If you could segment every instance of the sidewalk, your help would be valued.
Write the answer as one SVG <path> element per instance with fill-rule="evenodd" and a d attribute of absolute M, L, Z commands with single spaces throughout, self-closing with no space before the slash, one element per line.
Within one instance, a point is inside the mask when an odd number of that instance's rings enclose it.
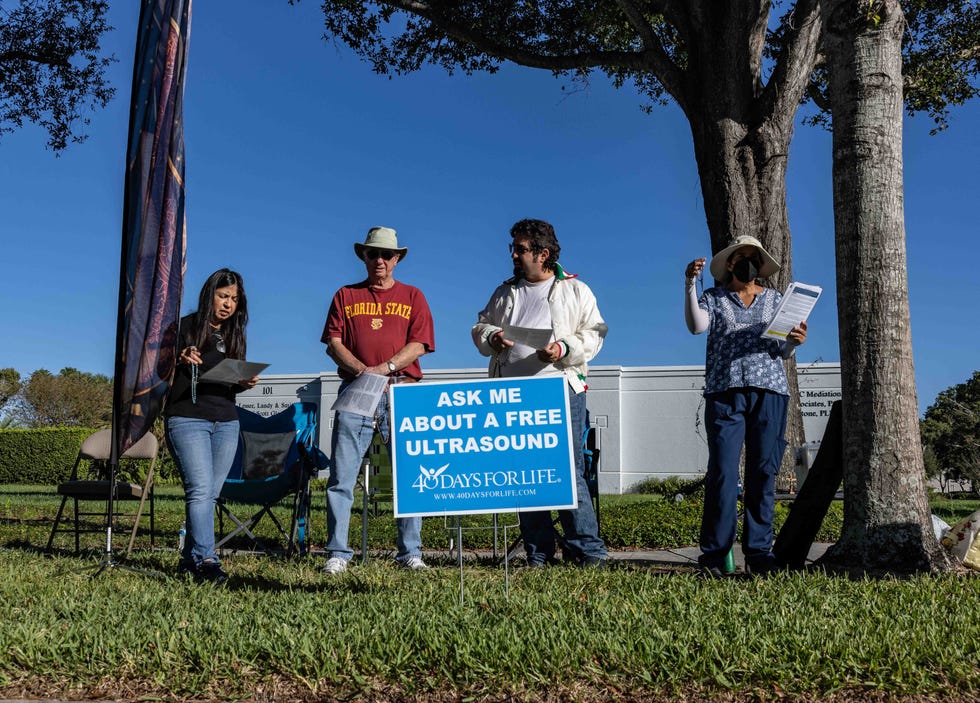
<path fill-rule="evenodd" d="M 638 565 L 681 566 L 696 568 L 700 549 L 696 547 L 681 547 L 676 549 L 654 550 L 627 550 L 609 551 L 609 561 Z M 822 556 L 831 545 L 827 543 L 814 543 L 808 554 L 808 561 L 813 561 Z M 744 570 L 745 566 L 744 559 L 740 545 L 736 544 L 734 548 L 735 565 L 738 570 Z"/>
<path fill-rule="evenodd" d="M 611 563 L 637 566 L 678 568 L 685 567 L 696 569 L 700 549 L 695 546 L 671 549 L 653 550 L 609 550 L 608 558 Z M 808 554 L 808 561 L 812 562 L 824 554 L 831 545 L 827 543 L 814 543 Z M 490 550 L 468 550 L 463 547 L 464 560 L 476 557 L 487 559 L 494 557 Z M 734 547 L 736 571 L 744 571 L 745 563 L 740 544 Z M 449 558 L 455 555 L 455 551 L 425 550 L 425 557 Z M 517 553 L 511 556 L 510 563 L 519 568 L 524 565 L 523 548 L 518 548 Z M 497 557 L 502 561 L 503 557 L 502 551 Z M 359 561 L 360 555 L 355 555 L 355 561 Z M 380 558 L 372 554 L 369 558 Z"/>

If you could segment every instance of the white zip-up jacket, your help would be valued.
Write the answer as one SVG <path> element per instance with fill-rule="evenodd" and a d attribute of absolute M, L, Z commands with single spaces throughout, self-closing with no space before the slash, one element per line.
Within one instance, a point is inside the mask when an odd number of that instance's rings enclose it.
<path fill-rule="evenodd" d="M 548 297 L 555 340 L 565 345 L 567 353 L 554 364 L 561 369 L 573 391 L 577 394 L 586 390 L 588 364 L 599 352 L 608 329 L 600 314 L 594 294 L 584 282 L 556 267 L 556 273 Z M 497 352 L 491 346 L 490 339 L 510 321 L 515 299 L 515 285 L 518 279 L 510 279 L 495 290 L 485 308 L 479 313 L 478 321 L 471 330 L 473 341 L 482 355 L 491 357 L 488 372 L 490 378 L 500 377 L 500 366 Z"/>

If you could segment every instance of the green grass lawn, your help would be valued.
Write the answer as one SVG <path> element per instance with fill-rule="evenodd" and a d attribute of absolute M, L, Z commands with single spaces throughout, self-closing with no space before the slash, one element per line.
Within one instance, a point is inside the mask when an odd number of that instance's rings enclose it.
<path fill-rule="evenodd" d="M 91 535 L 91 548 L 78 558 L 67 554 L 68 536 L 53 556 L 42 553 L 58 503 L 51 487 L 0 486 L 0 693 L 0 698 L 287 700 L 530 700 L 794 700 L 976 700 L 980 693 L 980 579 L 960 574 L 853 581 L 815 573 L 780 574 L 767 580 L 737 578 L 706 582 L 689 570 L 621 563 L 601 572 L 559 566 L 545 571 L 504 570 L 490 559 L 470 559 L 464 569 L 462 603 L 459 571 L 451 558 L 430 558 L 434 568 L 425 573 L 402 573 L 387 559 L 372 559 L 337 578 L 324 577 L 320 555 L 287 559 L 240 553 L 225 557 L 232 579 L 223 589 L 173 579 L 176 540 L 183 506 L 180 487 L 162 487 L 158 493 L 159 549 L 150 551 L 144 535 L 129 564 L 163 575 L 153 577 L 115 567 L 91 578 L 102 557 L 102 536 Z M 623 549 L 691 544 L 690 515 L 700 515 L 696 498 L 680 503 L 639 496 L 602 497 L 603 521 Z M 391 550 L 394 530 L 390 514 L 370 519 L 371 549 Z M 444 549 L 451 535 L 438 518 L 425 520 L 425 546 Z M 323 545 L 323 485 L 316 490 L 315 540 Z M 489 530 L 473 531 L 466 539 L 490 545 Z M 945 505 L 947 523 L 969 508 Z M 356 512 L 351 541 L 358 541 L 360 512 Z M 648 528 L 650 519 L 676 523 Z"/>
<path fill-rule="evenodd" d="M 464 599 L 460 604 L 459 574 L 453 563 L 438 563 L 428 573 L 402 573 L 385 560 L 374 560 L 335 579 L 322 576 L 320 559 L 282 560 L 239 555 L 228 564 L 234 579 L 223 589 L 111 569 L 91 579 L 97 559 L 49 558 L 28 550 L 0 550 L 0 653 L 0 694 L 22 691 L 34 696 L 139 697 L 241 699 L 254 697 L 257 691 L 280 691 L 284 698 L 363 697 L 460 700 L 512 693 L 519 699 L 544 700 L 545 691 L 580 700 L 599 700 L 616 690 L 624 699 L 647 700 L 656 695 L 763 691 L 802 695 L 878 691 L 934 696 L 953 691 L 969 697 L 980 693 L 976 642 L 980 640 L 980 580 L 953 576 L 854 581 L 815 574 L 783 574 L 767 580 L 705 581 L 693 575 L 632 566 L 597 572 L 558 567 L 542 572 L 514 572 L 506 597 L 503 570 L 484 563 L 466 568 Z M 140 553 L 133 563 L 149 569 L 168 570 L 173 560 L 159 553 Z"/>
<path fill-rule="evenodd" d="M 610 547 L 616 549 L 659 549 L 697 544 L 701 507 L 697 495 L 679 503 L 656 495 L 604 495 L 599 499 L 603 535 Z M 45 545 L 61 499 L 52 486 L 0 485 L 0 546 Z M 173 485 L 158 485 L 156 492 L 156 547 L 175 548 L 183 516 L 183 488 Z M 368 513 L 369 549 L 388 550 L 394 548 L 395 528 L 390 512 L 391 504 L 382 504 L 379 514 Z M 492 517 L 485 515 L 463 516 L 465 549 L 488 550 L 493 547 Z M 423 522 L 423 544 L 426 549 L 445 550 L 454 536 L 454 521 L 440 518 L 426 518 Z M 321 547 L 325 540 L 325 486 L 323 481 L 315 481 L 312 493 L 312 542 Z M 839 533 L 842 507 L 838 501 L 832 508 L 818 537 L 818 541 L 834 541 Z M 362 498 L 357 494 L 350 528 L 351 544 L 359 548 L 361 541 Z M 268 546 L 283 546 L 273 525 L 266 520 L 256 532 L 269 540 Z M 96 533 L 82 536 L 82 545 L 94 549 L 104 549 L 104 538 Z M 70 534 L 58 534 L 55 549 L 68 549 L 73 543 Z M 789 509 L 785 502 L 778 502 L 776 525 L 781 525 Z M 291 509 L 285 505 L 274 511 L 281 522 L 287 525 Z M 517 523 L 515 514 L 504 514 L 497 519 L 500 526 Z M 246 540 L 237 539 L 230 545 L 250 551 L 254 545 Z M 149 548 L 149 537 L 142 531 L 137 545 Z M 249 514 L 250 506 L 234 510 L 237 515 Z M 121 541 L 124 530 L 124 524 L 117 532 Z M 498 546 L 503 540 L 502 529 L 498 534 Z M 123 508 L 133 509 L 131 502 Z"/>

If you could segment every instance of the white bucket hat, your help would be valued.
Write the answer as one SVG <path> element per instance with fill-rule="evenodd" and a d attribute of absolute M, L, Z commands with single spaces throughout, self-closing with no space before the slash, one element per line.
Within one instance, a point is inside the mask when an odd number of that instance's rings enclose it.
<path fill-rule="evenodd" d="M 709 268 L 711 275 L 718 280 L 725 280 L 727 273 L 727 262 L 730 256 L 737 250 L 746 246 L 752 246 L 758 250 L 762 259 L 762 264 L 759 270 L 759 277 L 766 277 L 779 271 L 781 267 L 756 238 L 746 235 L 742 235 L 737 237 L 726 247 L 712 257 Z"/>
<path fill-rule="evenodd" d="M 364 243 L 354 243 L 354 249 L 355 253 L 360 259 L 364 260 L 364 250 L 367 248 L 384 249 L 397 251 L 399 255 L 399 261 L 405 258 L 408 250 L 407 247 L 399 248 L 398 244 L 396 230 L 385 227 L 374 227 L 369 230 Z"/>

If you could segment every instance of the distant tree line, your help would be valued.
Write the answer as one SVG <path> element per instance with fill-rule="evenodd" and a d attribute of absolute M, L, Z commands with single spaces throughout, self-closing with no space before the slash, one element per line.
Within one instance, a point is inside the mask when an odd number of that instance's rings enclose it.
<path fill-rule="evenodd" d="M 0 368 L 0 428 L 80 427 L 99 428 L 111 425 L 112 405 L 112 379 L 106 375 L 87 373 L 68 366 L 55 375 L 44 369 L 36 370 L 26 381 L 22 381 L 19 373 L 13 368 Z M 921 422 L 922 447 L 928 476 L 938 481 L 944 491 L 953 482 L 968 483 L 973 493 L 980 489 L 980 371 L 975 371 L 970 379 L 942 391 L 928 408 Z"/>
<path fill-rule="evenodd" d="M 938 480 L 943 491 L 948 489 L 951 483 L 968 483 L 972 493 L 980 489 L 980 371 L 975 371 L 969 380 L 946 389 L 938 395 L 935 401 L 927 410 L 921 424 L 925 464 L 929 476 Z"/>
<path fill-rule="evenodd" d="M 83 372 L 67 366 L 55 375 L 43 368 L 33 372 L 26 381 L 22 381 L 19 373 L 13 368 L 0 369 L 0 426 L 7 428 L 79 427 L 100 428 L 110 426 L 112 416 L 112 379 L 105 375 Z"/>

